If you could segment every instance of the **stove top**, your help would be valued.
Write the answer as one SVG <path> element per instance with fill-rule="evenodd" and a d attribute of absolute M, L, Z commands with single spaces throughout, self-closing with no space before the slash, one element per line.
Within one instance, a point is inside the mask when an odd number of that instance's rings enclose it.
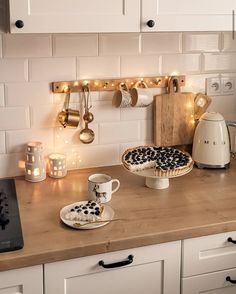
<path fill-rule="evenodd" d="M 16 193 L 15 184 L 14 179 L 2 179 L 0 182 L 0 252 L 12 251 L 23 248 L 24 243 L 23 240 L 21 225 L 19 212 Z"/>

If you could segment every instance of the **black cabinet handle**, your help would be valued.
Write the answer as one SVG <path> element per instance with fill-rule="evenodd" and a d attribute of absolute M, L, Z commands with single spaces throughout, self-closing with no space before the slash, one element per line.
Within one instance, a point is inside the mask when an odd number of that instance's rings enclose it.
<path fill-rule="evenodd" d="M 25 27 L 24 26 L 24 22 L 22 20 L 18 20 L 15 22 L 15 26 L 20 29 L 21 28 Z"/>
<path fill-rule="evenodd" d="M 146 23 L 147 25 L 147 26 L 151 28 L 155 26 L 155 21 L 154 20 L 150 20 Z"/>
<path fill-rule="evenodd" d="M 236 244 L 236 241 L 234 240 L 230 237 L 227 239 L 227 241 L 232 243 L 235 244 Z"/>
<path fill-rule="evenodd" d="M 129 255 L 127 259 L 123 261 L 113 263 L 109 264 L 104 264 L 106 263 L 102 260 L 100 260 L 98 264 L 104 268 L 115 268 L 125 266 L 131 264 L 133 261 L 134 257 L 133 255 Z"/>
<path fill-rule="evenodd" d="M 233 284 L 236 284 L 236 280 L 232 280 L 230 276 L 228 276 L 226 277 L 226 281 L 227 281 Z"/>

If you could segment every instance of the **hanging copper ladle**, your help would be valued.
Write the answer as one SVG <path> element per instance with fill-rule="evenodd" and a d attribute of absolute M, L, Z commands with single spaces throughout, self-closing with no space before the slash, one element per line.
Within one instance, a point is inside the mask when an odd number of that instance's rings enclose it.
<path fill-rule="evenodd" d="M 83 119 L 85 123 L 85 128 L 80 131 L 79 137 L 81 142 L 85 144 L 88 144 L 93 142 L 95 137 L 94 131 L 88 128 L 88 124 L 92 122 L 94 118 L 93 114 L 89 111 L 91 108 L 92 107 L 90 97 L 90 90 L 88 85 L 83 87 L 83 95 L 85 112 L 83 116 Z M 89 103 L 89 99 L 90 101 L 90 106 Z"/>

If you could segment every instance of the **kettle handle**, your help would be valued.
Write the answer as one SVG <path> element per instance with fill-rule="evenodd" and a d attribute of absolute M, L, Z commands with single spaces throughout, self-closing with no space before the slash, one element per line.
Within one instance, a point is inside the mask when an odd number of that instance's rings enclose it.
<path fill-rule="evenodd" d="M 230 152 L 233 158 L 234 157 L 235 157 L 236 152 L 232 152 L 231 139 L 229 129 L 229 127 L 235 127 L 236 129 L 236 121 L 226 121 L 227 130 L 228 132 L 229 140 Z"/>

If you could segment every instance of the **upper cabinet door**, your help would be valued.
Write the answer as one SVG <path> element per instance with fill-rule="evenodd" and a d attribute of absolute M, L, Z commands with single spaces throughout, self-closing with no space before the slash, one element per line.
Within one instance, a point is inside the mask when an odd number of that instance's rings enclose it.
<path fill-rule="evenodd" d="M 134 0 L 59 0 L 10 0 L 10 33 L 62 33 L 85 32 L 136 32 L 140 31 L 140 0 Z"/>
<path fill-rule="evenodd" d="M 234 22 L 233 19 L 233 9 L 236 13 L 236 0 L 224 0 L 226 1 L 218 0 L 177 0 L 142 0 L 142 19 L 141 30 L 144 31 L 223 31 L 221 30 L 232 31 Z M 151 24 L 150 20 L 153 20 L 155 24 L 153 27 L 148 26 L 148 22 Z"/>

